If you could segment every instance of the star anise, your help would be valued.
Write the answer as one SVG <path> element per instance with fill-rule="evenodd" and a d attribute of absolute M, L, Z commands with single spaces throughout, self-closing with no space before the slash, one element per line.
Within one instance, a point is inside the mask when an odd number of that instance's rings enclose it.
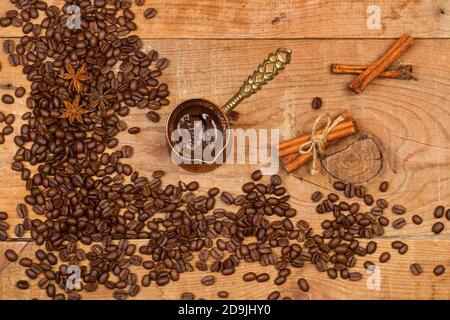
<path fill-rule="evenodd" d="M 108 105 L 110 100 L 113 99 L 115 95 L 113 94 L 111 88 L 104 92 L 104 88 L 102 83 L 98 83 L 96 87 L 97 88 L 91 88 L 91 92 L 87 94 L 85 94 L 89 97 L 90 103 L 90 107 L 88 107 L 92 110 L 96 108 L 96 107 L 100 107 L 101 110 L 104 114 L 106 111 L 106 106 Z"/>
<path fill-rule="evenodd" d="M 72 123 L 76 120 L 81 123 L 83 123 L 83 117 L 82 119 L 83 114 L 87 113 L 88 111 L 83 108 L 79 105 L 79 100 L 80 98 L 77 94 L 71 104 L 69 101 L 64 101 L 64 104 L 66 108 L 66 111 L 59 117 L 63 119 L 68 118 L 71 124 Z"/>
<path fill-rule="evenodd" d="M 71 80 L 70 84 L 69 89 L 72 89 L 79 93 L 81 92 L 82 88 L 82 82 L 85 82 L 91 79 L 87 76 L 87 70 L 85 66 L 83 66 L 76 71 L 70 63 L 66 63 L 66 69 L 67 73 L 60 75 L 60 77 L 66 80 Z"/>

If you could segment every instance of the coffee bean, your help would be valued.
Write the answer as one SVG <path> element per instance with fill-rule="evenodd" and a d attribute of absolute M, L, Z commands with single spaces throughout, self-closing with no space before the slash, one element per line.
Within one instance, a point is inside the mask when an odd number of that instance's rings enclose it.
<path fill-rule="evenodd" d="M 167 285 L 170 281 L 170 278 L 168 276 L 164 275 L 165 276 L 161 276 L 157 278 L 156 279 L 156 284 L 159 286 L 163 286 Z"/>
<path fill-rule="evenodd" d="M 187 190 L 192 191 L 196 191 L 199 187 L 199 183 L 197 181 L 194 181 L 190 182 L 187 186 Z"/>
<path fill-rule="evenodd" d="M 7 17 L 3 17 L 5 18 L 0 18 L 0 26 L 3 27 L 7 27 L 11 25 L 12 23 L 12 19 Z"/>
<path fill-rule="evenodd" d="M 394 206 L 393 204 L 392 211 L 393 213 L 398 215 L 402 215 L 406 213 L 406 211 L 407 211 L 405 207 L 401 205 L 395 204 Z"/>
<path fill-rule="evenodd" d="M 229 297 L 229 293 L 226 291 L 219 291 L 217 294 L 219 298 L 225 299 Z M 201 298 L 198 300 L 202 300 Z"/>
<path fill-rule="evenodd" d="M 433 273 L 437 276 L 438 276 L 442 275 L 445 271 L 445 267 L 442 265 L 438 265 L 433 269 Z"/>
<path fill-rule="evenodd" d="M 145 0 L 135 0 L 135 4 L 138 6 L 143 6 L 145 4 Z"/>
<path fill-rule="evenodd" d="M 12 249 L 7 249 L 4 254 L 7 260 L 11 262 L 13 262 L 17 261 L 18 257 L 18 256 L 15 251 L 11 250 Z"/>
<path fill-rule="evenodd" d="M 15 102 L 14 97 L 8 94 L 4 94 L 2 97 L 2 102 L 6 104 L 13 104 Z"/>
<path fill-rule="evenodd" d="M 371 254 L 375 252 L 377 248 L 377 243 L 373 241 L 369 241 L 366 247 L 366 250 L 368 254 Z"/>
<path fill-rule="evenodd" d="M 403 242 L 396 240 L 397 241 L 393 241 L 391 245 L 391 246 L 393 249 L 397 249 L 397 250 L 403 247 Z"/>
<path fill-rule="evenodd" d="M 194 293 L 190 292 L 183 292 L 181 295 L 181 299 L 184 300 L 194 300 L 195 298 L 195 297 Z"/>
<path fill-rule="evenodd" d="M 412 218 L 413 223 L 417 225 L 420 225 L 421 224 L 423 220 L 422 219 L 419 215 L 413 215 Z"/>
<path fill-rule="evenodd" d="M 229 192 L 222 192 L 221 196 L 221 200 L 225 203 L 229 205 L 231 205 L 232 204 L 234 200 L 232 196 Z"/>
<path fill-rule="evenodd" d="M 333 183 L 333 185 L 334 189 L 340 191 L 344 191 L 345 187 L 346 189 L 346 184 L 340 181 L 337 181 Z"/>
<path fill-rule="evenodd" d="M 255 184 L 252 182 L 247 182 L 249 183 L 245 183 L 242 187 L 242 191 L 245 193 L 248 193 L 254 190 L 255 188 Z"/>
<path fill-rule="evenodd" d="M 311 200 L 314 202 L 316 202 L 320 201 L 323 195 L 320 191 L 318 191 L 314 192 L 311 196 Z"/>
<path fill-rule="evenodd" d="M 450 220 L 450 208 L 446 210 L 445 215 L 446 219 L 449 220 Z"/>
<path fill-rule="evenodd" d="M 5 136 L 10 135 L 14 131 L 13 127 L 8 125 L 9 126 L 5 126 L 2 131 L 2 134 Z"/>
<path fill-rule="evenodd" d="M 285 283 L 287 279 L 286 277 L 279 275 L 279 276 L 275 278 L 274 283 L 274 284 L 279 285 L 281 285 Z"/>
<path fill-rule="evenodd" d="M 10 39 L 3 41 L 3 49 L 4 53 L 8 54 L 12 54 L 14 52 L 15 48 L 15 44 L 13 40 L 8 40 Z"/>
<path fill-rule="evenodd" d="M 281 177 L 277 174 L 271 176 L 271 181 L 272 185 L 277 186 L 281 185 L 282 181 Z"/>
<path fill-rule="evenodd" d="M 376 265 L 373 262 L 369 261 L 365 261 L 363 265 L 365 269 L 370 270 Z"/>
<path fill-rule="evenodd" d="M 32 263 L 32 260 L 28 258 L 22 258 L 21 260 L 20 258 L 19 264 L 24 267 L 28 268 L 31 267 Z"/>
<path fill-rule="evenodd" d="M 298 285 L 301 291 L 302 290 L 304 292 L 308 292 L 309 290 L 309 286 L 308 282 L 304 278 L 300 278 L 298 281 Z"/>
<path fill-rule="evenodd" d="M 0 220 L 7 220 L 8 218 L 8 214 L 5 212 L 0 212 Z"/>
<path fill-rule="evenodd" d="M 379 191 L 381 192 L 385 192 L 387 191 L 389 187 L 389 183 L 386 181 L 382 181 L 379 186 Z"/>
<path fill-rule="evenodd" d="M 385 263 L 389 261 L 390 259 L 390 254 L 388 252 L 384 252 L 380 255 L 379 260 L 381 263 Z"/>
<path fill-rule="evenodd" d="M 131 134 L 138 134 L 140 132 L 140 128 L 136 127 L 131 127 L 133 128 L 128 129 L 128 133 Z"/>
<path fill-rule="evenodd" d="M 355 189 L 355 195 L 359 198 L 363 198 L 365 196 L 366 192 L 366 188 L 363 186 L 357 186 Z"/>
<path fill-rule="evenodd" d="M 8 114 L 5 119 L 5 123 L 8 125 L 12 125 L 14 123 L 15 119 L 15 118 L 14 114 Z"/>
<path fill-rule="evenodd" d="M 388 202 L 384 199 L 378 199 L 376 202 L 377 206 L 382 209 L 386 209 L 388 206 Z"/>
<path fill-rule="evenodd" d="M 332 268 L 328 268 L 330 269 L 327 269 L 327 274 L 330 279 L 336 279 L 338 275 L 336 269 Z"/>
<path fill-rule="evenodd" d="M 399 254 L 403 255 L 406 254 L 409 248 L 407 244 L 403 243 L 403 246 L 398 250 Z"/>
<path fill-rule="evenodd" d="M 249 272 L 243 275 L 243 280 L 246 282 L 248 282 L 256 280 L 257 275 L 253 272 Z"/>
<path fill-rule="evenodd" d="M 18 280 L 16 284 L 17 288 L 21 289 L 22 290 L 28 289 L 29 287 L 29 282 L 25 280 Z"/>
<path fill-rule="evenodd" d="M 274 291 L 272 292 L 268 295 L 267 300 L 278 300 L 281 294 L 279 291 Z"/>
<path fill-rule="evenodd" d="M 445 211 L 444 207 L 440 205 L 441 206 L 437 206 L 434 211 L 434 217 L 436 218 L 440 218 L 444 215 L 444 211 Z"/>
<path fill-rule="evenodd" d="M 440 234 L 444 229 L 444 224 L 440 222 L 435 222 L 437 223 L 433 224 L 432 228 L 432 232 L 436 234 Z"/>
<path fill-rule="evenodd" d="M 16 237 L 20 238 L 24 235 L 25 229 L 23 225 L 21 224 L 17 224 L 15 228 L 14 235 L 15 233 Z"/>
<path fill-rule="evenodd" d="M 371 206 L 374 202 L 374 200 L 372 196 L 370 195 L 365 195 L 363 198 L 364 203 L 369 206 Z"/>
<path fill-rule="evenodd" d="M 219 188 L 215 187 L 213 188 L 212 188 L 208 191 L 208 195 L 211 197 L 214 197 L 218 195 L 220 191 Z"/>
<path fill-rule="evenodd" d="M 348 198 L 353 198 L 355 194 L 355 192 L 353 184 L 350 183 L 346 185 L 344 191 L 344 195 Z"/>
<path fill-rule="evenodd" d="M 147 19 L 150 19 L 156 16 L 157 12 L 155 8 L 149 8 L 147 9 L 146 9 L 144 13 L 144 17 Z"/>
<path fill-rule="evenodd" d="M 259 181 L 263 176 L 261 170 L 258 170 L 254 171 L 251 175 L 251 179 L 254 181 Z"/>
<path fill-rule="evenodd" d="M 154 111 L 149 111 L 146 115 L 149 120 L 153 122 L 155 122 L 155 123 L 160 121 L 160 117 L 159 114 Z"/>
<path fill-rule="evenodd" d="M 358 272 L 352 272 L 351 274 L 350 272 L 349 279 L 351 281 L 360 281 L 362 278 L 362 274 Z"/>
<path fill-rule="evenodd" d="M 313 101 L 312 99 L 312 103 L 311 105 L 313 109 L 320 109 L 322 106 L 322 99 L 319 97 L 314 97 Z"/>
<path fill-rule="evenodd" d="M 410 265 L 410 270 L 413 275 L 417 276 L 421 274 L 423 272 L 421 266 L 417 263 L 415 263 Z"/>
<path fill-rule="evenodd" d="M 28 210 L 26 206 L 27 205 L 22 204 L 18 204 L 16 208 L 16 211 L 19 218 L 24 219 L 28 217 Z"/>
<path fill-rule="evenodd" d="M 260 273 L 262 274 L 258 274 L 256 278 L 257 282 L 265 282 L 269 280 L 270 278 L 269 274 L 267 273 Z"/>
<path fill-rule="evenodd" d="M 167 68 L 169 64 L 169 60 L 165 58 L 163 58 L 159 59 L 156 63 L 156 68 L 160 70 L 163 70 Z"/>
<path fill-rule="evenodd" d="M 211 275 L 210 276 L 206 276 L 201 279 L 201 283 L 206 286 L 210 286 L 214 284 L 215 282 L 215 277 Z"/>
<path fill-rule="evenodd" d="M 337 194 L 333 193 L 329 193 L 327 197 L 328 199 L 329 200 L 334 203 L 335 201 L 336 203 L 339 199 L 339 196 Z"/>
<path fill-rule="evenodd" d="M 399 229 L 403 228 L 406 224 L 406 220 L 403 218 L 399 218 L 394 221 L 392 225 L 394 229 Z"/>
<path fill-rule="evenodd" d="M 19 98 L 23 97 L 26 93 L 26 89 L 22 87 L 18 87 L 15 91 L 15 95 L 18 99 Z"/>

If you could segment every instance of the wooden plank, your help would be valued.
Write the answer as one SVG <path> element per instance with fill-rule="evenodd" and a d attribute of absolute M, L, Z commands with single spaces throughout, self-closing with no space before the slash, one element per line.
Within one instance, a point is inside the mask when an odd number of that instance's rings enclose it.
<path fill-rule="evenodd" d="M 378 249 L 372 256 L 358 257 L 356 267 L 352 270 L 361 272 L 364 276 L 361 281 L 356 282 L 340 279 L 332 280 L 324 273 L 319 273 L 312 264 L 307 264 L 302 268 L 298 269 L 292 268 L 292 272 L 286 283 L 280 286 L 275 285 L 273 281 L 276 276 L 276 270 L 272 267 L 263 267 L 258 264 L 243 263 L 236 268 L 236 273 L 231 276 L 216 275 L 216 281 L 214 285 L 206 287 L 201 284 L 200 279 L 209 273 L 199 271 L 182 274 L 179 281 L 170 283 L 163 287 L 158 287 L 153 283 L 149 288 L 142 288 L 136 299 L 180 299 L 182 292 L 193 292 L 197 298 L 218 299 L 217 295 L 218 291 L 224 290 L 230 293 L 229 299 L 266 299 L 269 293 L 275 290 L 281 291 L 281 297 L 288 296 L 294 299 L 306 300 L 311 299 L 450 299 L 450 292 L 448 285 L 450 278 L 450 270 L 448 270 L 448 249 L 450 245 L 450 239 L 436 239 L 404 240 L 409 246 L 409 250 L 405 255 L 401 255 L 391 248 L 391 240 L 385 239 L 378 239 Z M 48 299 L 44 291 L 38 288 L 37 283 L 40 278 L 30 281 L 31 290 L 20 290 L 15 287 L 17 281 L 27 279 L 24 273 L 25 269 L 17 263 L 8 263 L 3 258 L 0 262 L 0 299 Z M 34 252 L 37 248 L 34 243 L 4 243 L 0 244 L 0 254 L 2 258 L 6 248 L 13 248 L 19 253 L 19 257 L 26 257 L 33 258 Z M 258 273 L 268 272 L 272 279 L 264 283 L 248 283 L 241 280 L 243 275 L 251 271 Z M 362 267 L 363 262 L 369 260 L 375 262 L 379 271 L 380 287 L 368 286 L 367 282 L 375 275 Z M 82 299 L 112 299 L 112 291 L 100 285 L 98 290 L 92 293 L 82 292 Z M 306 293 L 299 290 L 297 282 L 300 277 L 306 278 L 310 286 L 310 292 Z M 418 262 L 422 267 L 424 272 L 419 276 L 413 276 L 409 270 L 410 264 Z M 438 263 L 447 267 L 446 273 L 438 277 L 433 274 L 433 269 Z M 391 259 L 388 263 L 382 264 L 378 262 L 379 255 L 385 251 L 391 252 Z M 141 267 L 134 269 L 139 279 L 148 272 Z M 144 241 L 133 241 L 138 244 Z"/>
<path fill-rule="evenodd" d="M 433 208 L 439 204 L 448 205 L 450 194 L 449 94 L 450 74 L 446 57 L 450 55 L 450 40 L 420 40 L 402 59 L 402 63 L 413 63 L 418 81 L 377 80 L 361 95 L 355 95 L 344 88 L 352 76 L 329 74 L 329 65 L 334 62 L 358 64 L 366 64 L 373 60 L 389 46 L 392 40 L 296 40 L 286 41 L 262 40 L 249 42 L 244 40 L 145 40 L 146 51 L 154 48 L 172 61 L 161 80 L 170 84 L 172 106 L 161 110 L 162 122 L 157 124 L 150 123 L 145 117 L 145 111 L 136 109 L 125 119 L 129 125 L 143 127 L 139 135 L 122 134 L 119 138 L 122 145 L 128 144 L 134 147 L 134 157 L 128 160 L 142 175 L 150 175 L 154 169 L 163 169 L 169 174 L 163 179 L 165 183 L 197 180 L 201 183 L 200 193 L 217 184 L 224 190 L 237 194 L 257 165 L 223 166 L 211 173 L 201 176 L 188 173 L 170 162 L 164 140 L 164 123 L 171 108 L 175 103 L 191 97 L 204 97 L 219 103 L 225 102 L 260 62 L 277 47 L 285 46 L 293 50 L 293 61 L 274 81 L 239 106 L 240 118 L 235 127 L 245 128 L 279 128 L 282 138 L 289 138 L 297 133 L 310 131 L 314 118 L 325 112 L 336 114 L 346 110 L 350 110 L 363 131 L 377 137 L 383 146 L 386 164 L 379 177 L 366 185 L 377 196 L 377 185 L 382 180 L 391 181 L 391 187 L 385 195 L 388 202 L 404 204 L 409 210 L 406 216 L 409 224 L 401 230 L 388 229 L 380 245 L 387 250 L 392 240 L 400 238 L 409 244 L 410 250 L 406 256 L 393 255 L 392 262 L 382 267 L 382 290 L 378 292 L 367 289 L 364 281 L 353 283 L 341 280 L 329 281 L 310 266 L 299 271 L 282 289 L 283 294 L 302 299 L 336 298 L 379 299 L 414 298 L 424 299 L 435 298 L 448 299 L 448 274 L 436 279 L 431 274 L 432 267 L 439 263 L 446 264 L 450 238 L 449 224 L 440 236 L 435 236 L 430 233 Z M 194 291 L 198 297 L 214 298 L 218 290 L 230 290 L 232 298 L 263 299 L 276 285 L 257 284 L 259 290 L 251 289 L 235 278 L 256 267 L 245 264 L 230 278 L 220 277 L 218 284 L 210 288 L 200 286 L 199 279 L 205 274 L 196 272 L 185 276 L 181 280 L 162 289 L 154 287 L 144 290 L 139 299 L 179 298 L 182 291 Z M 326 216 L 316 214 L 309 197 L 317 189 L 325 191 L 329 188 L 331 179 L 323 175 L 311 177 L 304 168 L 290 176 L 282 175 L 292 196 L 291 204 L 299 211 L 298 217 L 307 220 L 317 231 L 320 223 Z M 11 134 L 0 148 L 0 168 L 3 168 L 0 189 L 0 210 L 9 212 L 12 228 L 19 220 L 15 214 L 15 207 L 25 194 L 24 184 L 17 173 L 9 169 L 16 147 Z M 44 297 L 41 293 L 14 290 L 14 283 L 23 276 L 23 271 L 15 264 L 8 264 L 3 257 L 3 251 L 10 247 L 22 248 L 23 243 L 9 242 L 0 244 L 0 291 L 0 299 Z M 26 85 L 29 93 L 29 87 L 19 68 L 10 67 L 3 53 L 0 58 L 3 67 L 0 76 L 0 84 Z M 19 118 L 26 109 L 23 97 L 13 107 L 1 104 L 0 111 L 16 113 L 15 132 L 19 132 L 22 122 Z M 295 284 L 297 277 L 304 274 L 312 286 L 311 294 L 300 294 Z M 418 279 L 408 274 L 408 265 L 413 262 L 423 263 L 426 273 Z M 321 96 L 325 102 L 321 111 L 312 110 L 310 104 L 313 96 Z M 425 221 L 421 226 L 412 225 L 409 219 L 414 213 L 421 214 Z M 111 291 L 102 289 L 86 298 L 111 298 Z M 32 254 L 35 246 L 31 244 L 24 249 L 23 254 Z M 2 88 L 1 94 L 9 91 Z M 390 211 L 387 215 L 392 220 Z"/>
<path fill-rule="evenodd" d="M 450 3 L 433 1 L 385 0 L 374 2 L 369 0 L 357 1 L 322 0 L 308 1 L 292 0 L 278 1 L 274 0 L 261 2 L 257 0 L 235 1 L 187 0 L 176 0 L 170 1 L 154 0 L 141 7 L 134 6 L 133 10 L 136 14 L 135 22 L 139 27 L 139 33 L 142 37 L 151 38 L 336 38 L 395 38 L 405 32 L 411 32 L 415 37 L 426 38 L 448 38 L 450 34 Z M 379 29 L 368 28 L 368 20 L 372 21 L 373 13 L 371 5 L 379 6 L 380 18 Z M 144 20 L 143 13 L 149 6 L 158 9 L 158 15 L 152 20 Z M 22 35 L 20 29 L 9 27 L 1 35 L 16 36 Z M 9 3 L 1 8 L 2 15 L 14 7 Z M 63 0 L 49 0 L 48 3 L 61 7 Z"/>
<path fill-rule="evenodd" d="M 218 103 L 224 102 L 235 92 L 242 81 L 267 54 L 280 46 L 289 46 L 293 51 L 292 63 L 274 81 L 237 108 L 241 115 L 235 127 L 244 128 L 279 128 L 282 138 L 289 138 L 299 132 L 309 132 L 314 119 L 323 112 L 337 114 L 345 110 L 351 111 L 362 130 L 378 137 L 384 149 L 386 165 L 380 176 L 367 187 L 375 192 L 380 179 L 388 179 L 392 185 L 386 197 L 389 201 L 404 204 L 410 211 L 430 218 L 433 208 L 438 204 L 448 205 L 449 193 L 449 150 L 448 105 L 449 67 L 445 58 L 450 55 L 450 40 L 422 40 L 404 56 L 404 61 L 415 65 L 415 73 L 420 81 L 377 80 L 361 96 L 344 89 L 351 76 L 330 74 L 327 67 L 333 62 L 367 63 L 381 53 L 391 41 L 385 40 L 305 41 L 260 41 L 253 43 L 239 40 L 233 41 L 203 40 L 181 40 L 174 43 L 169 40 L 145 41 L 146 49 L 156 48 L 173 62 L 161 80 L 170 84 L 172 105 L 190 97 L 205 97 Z M 247 180 L 255 165 L 223 166 L 210 174 L 200 176 L 189 173 L 171 163 L 164 140 L 164 124 L 171 106 L 161 110 L 162 120 L 159 124 L 150 123 L 145 116 L 145 111 L 136 109 L 125 119 L 130 126 L 137 125 L 143 129 L 139 135 L 120 134 L 121 145 L 130 144 L 136 149 L 134 157 L 128 160 L 141 174 L 150 175 L 152 170 L 161 168 L 169 172 L 165 183 L 198 180 L 204 190 L 213 185 L 210 180 L 213 175 L 227 191 L 239 193 L 241 184 Z M 15 206 L 26 194 L 19 174 L 9 169 L 16 147 L 11 134 L 0 148 L 0 167 L 5 168 L 2 174 L 3 183 L 0 187 L 0 211 L 10 212 L 12 225 L 16 224 Z M 311 181 L 311 185 L 292 176 L 287 177 L 287 185 L 292 194 L 294 205 L 310 213 L 314 210 L 309 198 L 316 185 L 327 187 L 332 180 L 323 175 L 310 177 L 304 168 L 293 174 Z M 19 68 L 13 68 L 6 63 L 6 55 L 1 55 L 0 60 L 3 65 L 3 71 L 0 75 L 0 83 L 27 84 Z M 14 125 L 16 134 L 22 122 L 20 116 L 26 109 L 23 98 L 17 100 L 14 109 L 5 105 L 0 106 L 0 111 L 15 113 L 17 119 Z M 313 96 L 321 96 L 325 102 L 321 113 L 311 109 L 310 104 Z M 432 223 L 427 221 L 414 229 L 421 234 L 428 235 Z M 312 213 L 311 220 L 318 222 L 323 218 Z M 408 232 L 401 229 L 393 234 L 403 234 Z"/>

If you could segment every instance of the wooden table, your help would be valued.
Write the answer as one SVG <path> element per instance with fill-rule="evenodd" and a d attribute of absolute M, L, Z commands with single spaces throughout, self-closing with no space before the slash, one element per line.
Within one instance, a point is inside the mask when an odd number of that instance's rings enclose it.
<path fill-rule="evenodd" d="M 126 121 L 143 129 L 139 135 L 121 134 L 120 142 L 134 146 L 135 155 L 129 162 L 142 174 L 150 175 L 154 169 L 163 169 L 168 173 L 163 182 L 199 180 L 202 192 L 219 183 L 222 189 L 237 193 L 257 165 L 223 166 L 208 175 L 193 175 L 172 164 L 166 150 L 164 135 L 164 123 L 171 108 L 176 102 L 192 97 L 205 97 L 220 104 L 226 101 L 260 62 L 278 47 L 289 47 L 293 53 L 291 63 L 284 72 L 262 90 L 239 106 L 240 118 L 236 126 L 242 128 L 279 128 L 282 139 L 289 138 L 300 132 L 309 132 L 315 118 L 322 113 L 337 114 L 345 110 L 351 111 L 360 127 L 374 134 L 382 143 L 385 165 L 381 173 L 366 185 L 375 194 L 380 181 L 385 180 L 392 182 L 385 198 L 392 203 L 402 203 L 408 208 L 406 228 L 397 230 L 388 227 L 385 236 L 378 240 L 379 248 L 372 257 L 358 259 L 357 269 L 363 272 L 364 280 L 357 282 L 330 279 L 310 265 L 294 271 L 288 282 L 278 288 L 271 282 L 248 285 L 239 279 L 247 271 L 267 272 L 274 276 L 276 270 L 253 264 L 241 264 L 233 277 L 218 276 L 215 286 L 205 287 L 200 284 L 201 272 L 183 274 L 181 280 L 161 288 L 154 286 L 143 289 L 138 299 L 179 299 L 182 292 L 191 291 L 198 297 L 213 299 L 219 290 L 228 290 L 232 299 L 265 299 L 270 291 L 277 290 L 295 299 L 450 299 L 450 221 L 440 235 L 431 234 L 433 209 L 439 204 L 450 207 L 450 128 L 449 124 L 450 78 L 450 3 L 446 1 L 377 1 L 381 10 L 381 30 L 367 29 L 367 8 L 373 1 L 233 1 L 153 0 L 150 5 L 158 10 L 158 16 L 152 20 L 143 20 L 143 7 L 135 7 L 139 35 L 143 38 L 146 50 L 155 49 L 172 62 L 163 77 L 171 91 L 171 105 L 162 111 L 162 121 L 157 124 L 149 123 L 143 110 L 133 110 Z M 419 40 L 402 58 L 402 62 L 413 64 L 418 81 L 377 80 L 362 94 L 356 95 L 345 88 L 352 76 L 329 74 L 330 63 L 369 64 L 381 54 L 404 32 L 409 32 Z M 328 191 L 333 180 L 325 175 L 311 176 L 304 167 L 291 176 L 281 173 L 292 198 L 291 202 L 298 211 L 297 218 L 307 219 L 317 231 L 323 217 L 316 214 L 309 195 L 316 190 Z M 0 243 L 0 299 L 16 299 L 45 298 L 45 294 L 34 282 L 31 290 L 18 290 L 15 286 L 16 281 L 25 278 L 24 269 L 16 263 L 8 263 L 2 255 L 7 248 L 14 248 L 22 257 L 34 254 L 36 244 L 20 239 Z M 9 212 L 12 229 L 19 220 L 14 210 L 26 193 L 19 174 L 9 169 L 16 149 L 11 134 L 0 148 L 1 183 L 0 188 L 0 211 Z M 381 290 L 367 288 L 362 263 L 368 259 L 376 261 L 382 251 L 391 251 L 391 262 L 381 265 Z M 7 61 L 7 54 L 1 53 L 0 86 L 8 84 L 30 86 L 19 68 L 12 68 Z M 19 132 L 22 121 L 19 116 L 26 111 L 25 99 L 21 98 L 12 106 L 1 104 L 0 110 L 5 113 L 11 112 L 16 115 L 15 132 Z M 399 255 L 389 246 L 396 239 L 406 242 L 410 249 L 406 255 Z M 112 291 L 101 288 L 93 294 L 83 294 L 84 299 L 111 299 Z M 415 278 L 409 271 L 409 265 L 414 262 L 422 264 L 425 273 Z M 296 283 L 300 276 L 308 279 L 311 289 L 309 293 L 300 292 Z M 9 28 L 1 32 L 2 41 L 9 37 L 18 40 L 20 29 Z M 320 112 L 311 109 L 311 99 L 316 96 L 322 97 L 324 105 Z M 449 271 L 438 278 L 431 271 L 436 264 L 444 264 Z M 421 214 L 425 222 L 418 226 L 411 223 L 412 214 Z M 0 10 L 2 14 L 13 6 L 6 3 Z M 51 0 L 53 4 L 61 5 L 63 0 Z M 2 88 L 1 94 L 12 91 Z"/>

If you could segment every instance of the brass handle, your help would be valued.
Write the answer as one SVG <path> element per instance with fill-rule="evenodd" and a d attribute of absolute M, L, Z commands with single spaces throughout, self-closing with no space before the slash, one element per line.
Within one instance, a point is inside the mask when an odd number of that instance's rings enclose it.
<path fill-rule="evenodd" d="M 280 71 L 284 69 L 286 65 L 290 63 L 291 55 L 291 50 L 284 48 L 278 48 L 276 52 L 269 55 L 267 59 L 263 61 L 248 79 L 244 83 L 239 90 L 222 108 L 223 112 L 226 114 L 235 108 L 241 101 L 255 93 L 276 76 Z"/>

